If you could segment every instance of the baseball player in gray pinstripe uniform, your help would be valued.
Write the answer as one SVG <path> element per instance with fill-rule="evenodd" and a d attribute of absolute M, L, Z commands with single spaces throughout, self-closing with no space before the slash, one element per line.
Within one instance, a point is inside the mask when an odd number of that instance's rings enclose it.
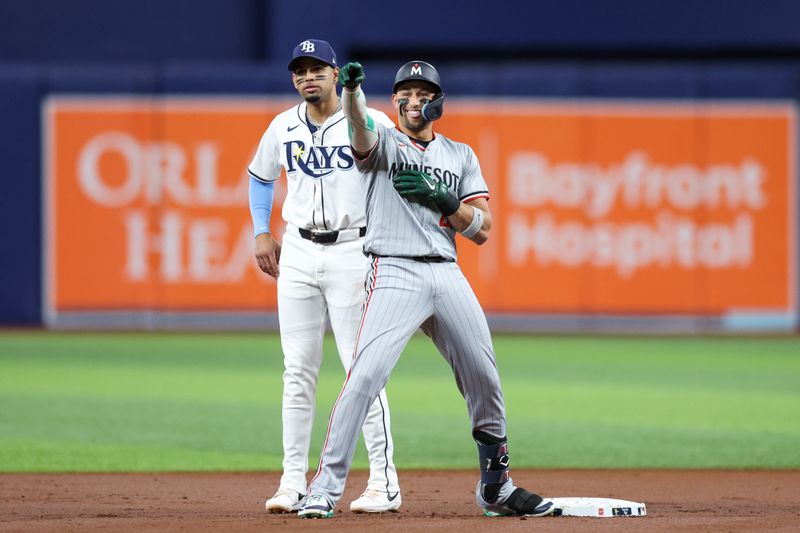
<path fill-rule="evenodd" d="M 444 96 L 437 71 L 428 63 L 413 60 L 398 69 L 391 98 L 397 113 L 398 129 L 391 129 L 376 123 L 368 113 L 361 85 L 365 75 L 360 63 L 349 63 L 340 70 L 343 112 L 348 119 L 351 145 L 360 171 L 368 182 L 367 229 L 363 252 L 372 257 L 367 279 L 367 292 L 352 365 L 331 415 L 318 470 L 309 487 L 309 495 L 298 514 L 305 518 L 329 518 L 342 494 L 361 425 L 373 400 L 385 385 L 405 345 L 419 327 L 431 338 L 454 372 L 458 388 L 466 400 L 479 456 L 480 478 L 476 488 L 476 501 L 487 516 L 543 516 L 553 512 L 553 502 L 514 485 L 510 476 L 504 403 L 489 328 L 479 303 L 456 261 L 455 232 L 480 245 L 487 240 L 492 220 L 487 201 L 489 195 L 476 156 L 470 147 L 434 133 L 432 122 L 442 116 Z"/>

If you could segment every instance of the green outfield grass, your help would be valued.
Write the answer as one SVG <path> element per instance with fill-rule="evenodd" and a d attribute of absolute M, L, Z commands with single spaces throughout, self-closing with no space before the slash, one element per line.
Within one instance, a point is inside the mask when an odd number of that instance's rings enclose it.
<path fill-rule="evenodd" d="M 281 463 L 281 392 L 282 356 L 276 334 L 103 334 L 0 332 L 0 471 L 124 471 L 279 470 Z M 497 336 L 494 340 L 506 399 L 512 460 L 515 467 L 577 467 L 800 468 L 800 338 L 691 338 Z M 398 468 L 472 468 L 477 460 L 464 405 L 449 369 L 426 337 L 415 337 L 407 348 L 388 385 L 394 432 Z M 317 421 L 312 442 L 312 465 L 316 465 L 328 413 L 344 378 L 332 340 L 327 338 L 319 389 Z M 367 467 L 363 443 L 357 451 L 355 468 Z"/>

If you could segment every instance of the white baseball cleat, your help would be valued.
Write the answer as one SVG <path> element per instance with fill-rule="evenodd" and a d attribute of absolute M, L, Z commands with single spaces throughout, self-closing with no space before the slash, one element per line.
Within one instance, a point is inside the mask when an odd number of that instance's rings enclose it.
<path fill-rule="evenodd" d="M 401 497 L 399 492 L 391 493 L 385 491 L 370 489 L 366 489 L 359 498 L 350 503 L 350 508 L 351 512 L 358 513 L 378 513 L 390 511 L 394 512 L 398 510 L 402 502 Z"/>
<path fill-rule="evenodd" d="M 280 488 L 274 495 L 274 496 L 266 501 L 265 506 L 266 510 L 271 513 L 289 513 L 298 511 L 302 506 L 305 496 L 294 490 Z"/>

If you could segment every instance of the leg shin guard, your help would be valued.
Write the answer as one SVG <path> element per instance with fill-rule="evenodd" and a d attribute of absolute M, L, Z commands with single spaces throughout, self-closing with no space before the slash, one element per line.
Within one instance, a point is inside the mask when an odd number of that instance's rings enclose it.
<path fill-rule="evenodd" d="M 487 503 L 493 503 L 497 500 L 501 488 L 509 479 L 509 465 L 508 448 L 506 439 L 493 437 L 480 431 L 474 431 L 473 435 L 478 446 L 481 480 L 481 487 L 480 491 L 483 498 Z"/>

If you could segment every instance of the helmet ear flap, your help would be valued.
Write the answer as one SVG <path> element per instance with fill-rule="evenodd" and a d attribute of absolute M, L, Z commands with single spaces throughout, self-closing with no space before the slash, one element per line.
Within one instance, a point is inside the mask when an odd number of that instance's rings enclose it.
<path fill-rule="evenodd" d="M 443 114 L 444 93 L 440 92 L 429 102 L 424 105 L 421 110 L 421 113 L 424 119 L 428 121 L 434 121 L 439 119 Z"/>

